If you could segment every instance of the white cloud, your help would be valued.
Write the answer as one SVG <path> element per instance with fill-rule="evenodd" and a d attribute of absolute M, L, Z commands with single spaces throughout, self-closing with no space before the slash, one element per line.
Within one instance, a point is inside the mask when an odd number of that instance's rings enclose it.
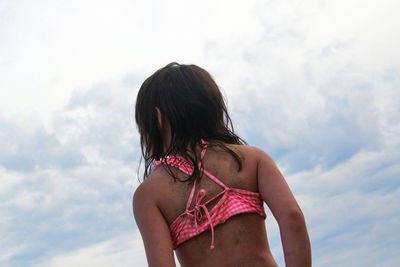
<path fill-rule="evenodd" d="M 64 266 L 97 266 L 101 267 L 118 266 L 146 266 L 147 262 L 144 254 L 143 253 L 143 246 L 139 231 L 130 231 L 108 240 L 91 245 L 69 252 L 60 254 L 40 262 L 33 266 L 63 267 Z"/>

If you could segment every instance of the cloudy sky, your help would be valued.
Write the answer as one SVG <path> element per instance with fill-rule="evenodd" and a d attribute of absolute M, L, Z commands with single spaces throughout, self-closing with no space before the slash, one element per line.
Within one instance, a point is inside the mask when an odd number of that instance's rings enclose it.
<path fill-rule="evenodd" d="M 133 218 L 131 201 L 136 185 L 140 154 L 133 110 L 137 91 L 143 80 L 159 68 L 172 61 L 199 64 L 211 73 L 227 97 L 229 109 L 237 132 L 252 145 L 260 147 L 276 161 L 304 212 L 312 245 L 314 266 L 396 266 L 400 264 L 400 242 L 397 234 L 400 224 L 400 68 L 400 22 L 398 16 L 400 5 L 397 0 L 365 1 L 358 0 L 180 1 L 87 0 L 51 1 L 0 0 L 0 266 L 146 266 L 146 260 L 142 242 Z M 266 222 L 272 252 L 280 266 L 285 266 L 278 226 L 267 206 Z"/>

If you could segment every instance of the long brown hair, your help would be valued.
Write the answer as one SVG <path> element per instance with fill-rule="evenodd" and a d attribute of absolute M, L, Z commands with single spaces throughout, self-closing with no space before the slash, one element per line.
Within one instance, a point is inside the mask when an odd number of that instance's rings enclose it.
<path fill-rule="evenodd" d="M 211 144 L 218 146 L 229 152 L 237 162 L 239 171 L 243 168 L 240 156 L 224 144 L 248 144 L 234 132 L 233 125 L 225 103 L 224 98 L 215 81 L 207 71 L 195 65 L 188 65 L 172 62 L 157 71 L 145 80 L 141 86 L 137 96 L 135 111 L 135 117 L 140 136 L 141 149 L 145 164 L 143 179 L 147 178 L 151 171 L 151 165 L 156 161 L 170 156 L 180 154 L 194 165 L 193 173 L 186 181 L 192 181 L 196 178 L 201 176 L 201 171 L 197 166 L 200 159 L 195 152 L 193 157 L 188 152 L 188 147 L 195 151 L 196 146 L 201 144 L 202 138 Z M 158 125 L 156 106 L 170 123 L 171 133 L 171 144 L 164 153 L 162 138 Z M 168 167 L 170 173 L 173 178 L 177 179 Z"/>

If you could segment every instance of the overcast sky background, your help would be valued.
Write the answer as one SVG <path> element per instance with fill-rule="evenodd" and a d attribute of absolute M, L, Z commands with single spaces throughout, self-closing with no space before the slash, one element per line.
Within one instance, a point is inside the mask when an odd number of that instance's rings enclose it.
<path fill-rule="evenodd" d="M 154 71 L 172 61 L 197 64 L 211 73 L 227 97 L 229 109 L 237 132 L 252 145 L 260 147 L 275 160 L 296 197 L 305 215 L 311 241 L 314 266 L 400 266 L 400 242 L 398 235 L 400 220 L 400 52 L 400 22 L 398 16 L 400 5 L 397 0 L 365 1 L 350 0 L 254 1 L 159 1 L 89 0 L 49 1 L 0 0 L 0 266 L 146 266 L 145 251 L 133 218 L 131 202 L 133 192 L 138 184 L 136 174 L 140 156 L 138 134 L 133 120 L 135 98 L 140 85 Z M 272 252 L 280 266 L 284 265 L 279 229 L 271 213 L 267 210 L 267 229 Z"/>

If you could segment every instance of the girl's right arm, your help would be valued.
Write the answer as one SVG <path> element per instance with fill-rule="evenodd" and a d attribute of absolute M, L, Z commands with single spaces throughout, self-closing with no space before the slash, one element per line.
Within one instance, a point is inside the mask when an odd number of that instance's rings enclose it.
<path fill-rule="evenodd" d="M 311 266 L 311 247 L 304 216 L 287 183 L 273 160 L 270 156 L 260 149 L 256 148 L 257 153 L 259 158 L 258 163 L 258 187 L 263 199 L 270 209 L 278 223 L 284 252 L 285 262 L 287 267 L 307 267 Z"/>

